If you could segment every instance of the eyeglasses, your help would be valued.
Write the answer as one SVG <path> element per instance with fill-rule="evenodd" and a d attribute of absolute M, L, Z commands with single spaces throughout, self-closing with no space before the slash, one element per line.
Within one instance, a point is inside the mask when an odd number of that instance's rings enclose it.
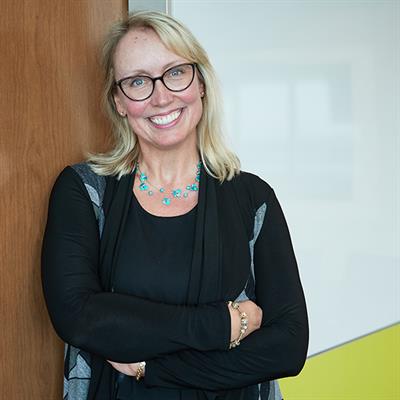
<path fill-rule="evenodd" d="M 151 76 L 142 75 L 127 77 L 121 79 L 115 82 L 116 86 L 118 86 L 126 97 L 134 101 L 143 101 L 149 98 L 154 93 L 155 83 L 158 79 L 163 83 L 166 88 L 173 92 L 180 92 L 186 89 L 190 86 L 194 79 L 195 67 L 195 63 L 188 63 L 186 64 L 181 64 L 168 69 L 164 72 L 162 76 L 152 78 Z"/>

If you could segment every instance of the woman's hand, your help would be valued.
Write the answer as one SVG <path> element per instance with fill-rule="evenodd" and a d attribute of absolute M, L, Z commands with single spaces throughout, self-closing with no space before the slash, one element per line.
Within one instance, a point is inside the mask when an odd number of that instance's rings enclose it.
<path fill-rule="evenodd" d="M 120 363 L 114 362 L 107 360 L 113 367 L 113 368 L 122 373 L 126 375 L 136 377 L 138 368 L 139 367 L 139 363 Z"/>
<path fill-rule="evenodd" d="M 249 300 L 247 300 L 239 303 L 240 311 L 246 313 L 248 318 L 248 327 L 246 331 L 243 336 L 243 338 L 247 337 L 251 333 L 260 328 L 262 320 L 263 312 L 261 308 L 257 304 Z M 231 321 L 231 341 L 235 340 L 239 337 L 240 331 L 241 320 L 240 319 L 240 313 L 236 310 L 229 306 L 228 307 L 230 313 Z"/>

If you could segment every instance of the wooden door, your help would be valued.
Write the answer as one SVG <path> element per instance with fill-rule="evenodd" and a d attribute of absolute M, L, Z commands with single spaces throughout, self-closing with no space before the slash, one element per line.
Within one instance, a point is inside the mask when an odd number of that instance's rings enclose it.
<path fill-rule="evenodd" d="M 0 0 L 1 19 L 0 32 L 0 246 L 0 327 L 0 399 L 32 400 L 61 399 L 63 346 L 51 327 L 43 299 L 40 275 L 40 257 L 41 241 L 46 217 L 49 192 L 56 176 L 65 165 L 81 161 L 85 150 L 98 150 L 105 147 L 109 127 L 100 109 L 100 98 L 102 74 L 99 64 L 99 52 L 101 40 L 110 23 L 127 12 L 127 0 Z"/>

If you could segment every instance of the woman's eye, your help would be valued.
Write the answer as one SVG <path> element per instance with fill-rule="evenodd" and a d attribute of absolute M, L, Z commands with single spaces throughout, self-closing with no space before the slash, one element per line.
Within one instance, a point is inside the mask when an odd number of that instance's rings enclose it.
<path fill-rule="evenodd" d="M 131 85 L 129 86 L 136 87 L 140 87 L 144 85 L 145 84 L 145 80 L 142 78 L 132 78 L 129 83 Z"/>
<path fill-rule="evenodd" d="M 182 68 L 175 68 L 171 70 L 170 69 L 169 76 L 172 77 L 178 77 L 185 73 L 185 70 Z"/>
<path fill-rule="evenodd" d="M 143 77 L 134 77 L 130 78 L 126 78 L 122 83 L 125 88 L 140 88 L 146 85 L 146 79 Z"/>

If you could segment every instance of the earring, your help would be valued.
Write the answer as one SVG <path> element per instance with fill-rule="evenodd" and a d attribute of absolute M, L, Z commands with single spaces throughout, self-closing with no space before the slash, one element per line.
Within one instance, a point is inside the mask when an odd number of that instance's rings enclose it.
<path fill-rule="evenodd" d="M 126 113 L 122 112 L 120 113 L 121 117 L 125 117 L 126 115 Z"/>
<path fill-rule="evenodd" d="M 203 96 L 204 98 L 205 93 L 203 90 L 200 94 L 202 98 Z"/>

